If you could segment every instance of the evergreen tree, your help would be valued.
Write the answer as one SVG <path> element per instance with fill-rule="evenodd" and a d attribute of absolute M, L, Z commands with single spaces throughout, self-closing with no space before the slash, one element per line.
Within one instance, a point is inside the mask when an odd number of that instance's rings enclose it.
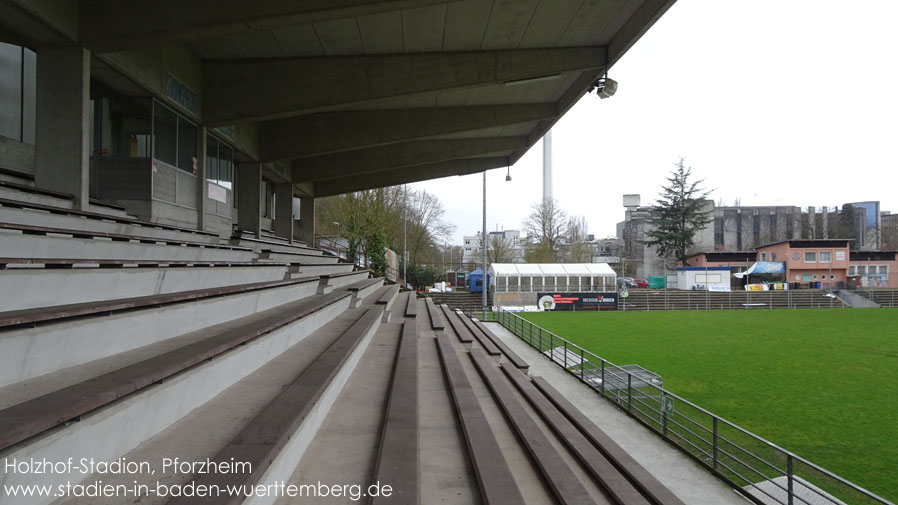
<path fill-rule="evenodd" d="M 851 250 L 856 250 L 857 246 L 857 240 L 858 236 L 857 229 L 857 215 L 853 206 L 849 204 L 844 204 L 839 215 L 838 226 L 838 234 L 833 238 L 846 239 L 852 240 L 849 244 Z"/>
<path fill-rule="evenodd" d="M 691 167 L 686 167 L 682 156 L 676 164 L 676 168 L 667 179 L 669 184 L 662 187 L 662 191 L 648 220 L 651 229 L 645 233 L 646 238 L 643 243 L 656 248 L 660 257 L 672 257 L 682 261 L 688 257 L 689 250 L 693 245 L 696 232 L 705 227 L 713 218 L 704 208 L 710 192 L 700 187 L 703 180 L 690 182 Z"/>
<path fill-rule="evenodd" d="M 370 267 L 378 276 L 382 277 L 386 276 L 388 264 L 385 256 L 386 250 L 386 242 L 382 233 L 375 233 L 368 244 L 368 252 L 370 263 Z"/>

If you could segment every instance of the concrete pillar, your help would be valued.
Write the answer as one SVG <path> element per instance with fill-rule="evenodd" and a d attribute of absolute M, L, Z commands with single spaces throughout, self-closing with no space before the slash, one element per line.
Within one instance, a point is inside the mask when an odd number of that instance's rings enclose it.
<path fill-rule="evenodd" d="M 207 129 L 204 125 L 197 128 L 197 167 L 196 171 L 197 179 L 197 230 L 206 230 L 206 202 L 208 197 L 207 166 Z"/>
<path fill-rule="evenodd" d="M 238 229 L 242 231 L 251 231 L 256 238 L 261 238 L 261 215 L 260 211 L 261 205 L 262 167 L 261 163 L 240 163 L 236 168 L 240 173 L 237 179 L 238 187 Z"/>
<path fill-rule="evenodd" d="M 310 246 L 314 246 L 315 240 L 315 199 L 311 197 L 302 197 L 300 201 L 300 239 Z"/>
<path fill-rule="evenodd" d="M 90 53 L 82 47 L 54 47 L 40 50 L 37 59 L 36 134 L 35 182 L 38 187 L 74 195 L 75 209 L 87 210 L 89 203 L 89 157 L 90 141 L 89 137 L 90 77 Z"/>
<path fill-rule="evenodd" d="M 275 185 L 276 203 L 274 226 L 275 233 L 278 237 L 286 239 L 291 243 L 293 242 L 293 190 L 292 183 L 279 183 Z"/>

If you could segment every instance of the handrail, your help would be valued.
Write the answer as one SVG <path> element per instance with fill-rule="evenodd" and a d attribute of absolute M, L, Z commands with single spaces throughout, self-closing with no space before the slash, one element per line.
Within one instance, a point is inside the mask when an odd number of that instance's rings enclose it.
<path fill-rule="evenodd" d="M 501 325 L 536 349 L 548 359 L 576 377 L 629 415 L 657 433 L 718 476 L 734 486 L 755 503 L 791 505 L 810 502 L 831 504 L 856 503 L 895 504 L 802 457 L 775 444 L 657 385 L 649 383 L 609 361 L 513 313 L 500 309 L 496 318 Z M 754 483 L 733 467 L 743 468 L 754 474 L 766 477 L 768 473 L 777 472 L 778 476 Z M 683 420 L 702 428 L 712 436 L 710 442 L 682 425 Z M 565 359 L 561 360 L 545 355 L 546 351 L 563 346 Z M 753 447 L 751 449 L 738 445 L 732 435 L 747 437 Z M 708 418 L 705 424 L 686 415 L 690 409 Z M 577 364 L 567 362 L 568 353 L 581 356 L 581 362 Z M 767 461 L 771 457 L 755 454 L 766 450 L 783 463 Z M 614 385 L 606 389 L 606 374 L 615 376 Z M 721 433 L 721 428 L 734 430 L 728 437 Z M 752 457 L 748 462 L 737 456 L 736 452 Z M 766 482 L 775 489 L 759 487 Z M 775 482 L 775 478 L 785 478 L 785 483 Z M 800 477 L 796 465 L 803 465 Z M 759 463 L 764 465 L 765 469 L 755 468 Z M 743 483 L 737 482 L 734 477 L 742 478 Z M 681 406 L 675 409 L 674 400 Z M 648 413 L 638 406 L 646 406 Z"/>

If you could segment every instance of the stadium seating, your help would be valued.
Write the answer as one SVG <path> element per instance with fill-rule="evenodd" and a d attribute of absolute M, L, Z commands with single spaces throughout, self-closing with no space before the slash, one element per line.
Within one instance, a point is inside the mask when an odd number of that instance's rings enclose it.
<path fill-rule="evenodd" d="M 428 298 L 421 299 L 319 251 L 268 236 L 257 239 L 240 234 L 225 245 L 174 227 L 158 227 L 126 217 L 104 218 L 27 201 L 0 205 L 10 219 L 3 226 L 0 289 L 18 295 L 3 298 L 0 318 L 0 457 L 22 460 L 65 460 L 70 454 L 102 461 L 208 461 L 251 465 L 252 472 L 213 473 L 157 467 L 158 475 L 67 472 L 0 476 L 4 485 L 102 481 L 110 485 L 255 486 L 274 482 L 388 483 L 396 494 L 372 497 L 371 504 L 404 503 L 604 503 L 609 495 L 626 504 L 676 503 L 636 465 L 599 448 L 576 413 L 568 412 L 527 377 L 528 365 L 481 323 Z M 160 503 L 245 503 L 243 496 L 199 500 L 195 497 L 160 498 Z M 91 498 L 70 496 L 61 503 L 97 503 Z M 49 497 L 31 496 L 20 503 L 50 503 Z M 41 222 L 43 212 L 63 219 Z M 563 442 L 568 436 L 579 441 L 575 447 Z"/>
<path fill-rule="evenodd" d="M 842 308 L 847 307 L 840 299 L 829 297 L 827 290 L 811 289 L 804 289 L 781 291 L 744 291 L 716 292 L 672 290 L 630 289 L 626 298 L 621 298 L 619 302 L 619 310 L 688 310 L 777 309 L 800 308 Z"/>

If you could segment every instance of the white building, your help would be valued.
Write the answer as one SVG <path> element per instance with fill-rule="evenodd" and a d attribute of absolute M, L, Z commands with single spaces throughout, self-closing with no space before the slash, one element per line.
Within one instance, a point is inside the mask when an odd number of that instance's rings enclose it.
<path fill-rule="evenodd" d="M 489 247 L 490 241 L 497 237 L 504 241 L 504 246 L 509 250 L 509 257 L 503 258 L 503 263 L 524 263 L 524 249 L 521 240 L 519 230 L 506 230 L 500 231 L 488 232 L 487 247 Z M 480 265 L 482 261 L 481 242 L 481 233 L 479 232 L 473 236 L 464 236 L 463 241 L 463 262 L 466 267 L 473 264 L 472 270 Z"/>

